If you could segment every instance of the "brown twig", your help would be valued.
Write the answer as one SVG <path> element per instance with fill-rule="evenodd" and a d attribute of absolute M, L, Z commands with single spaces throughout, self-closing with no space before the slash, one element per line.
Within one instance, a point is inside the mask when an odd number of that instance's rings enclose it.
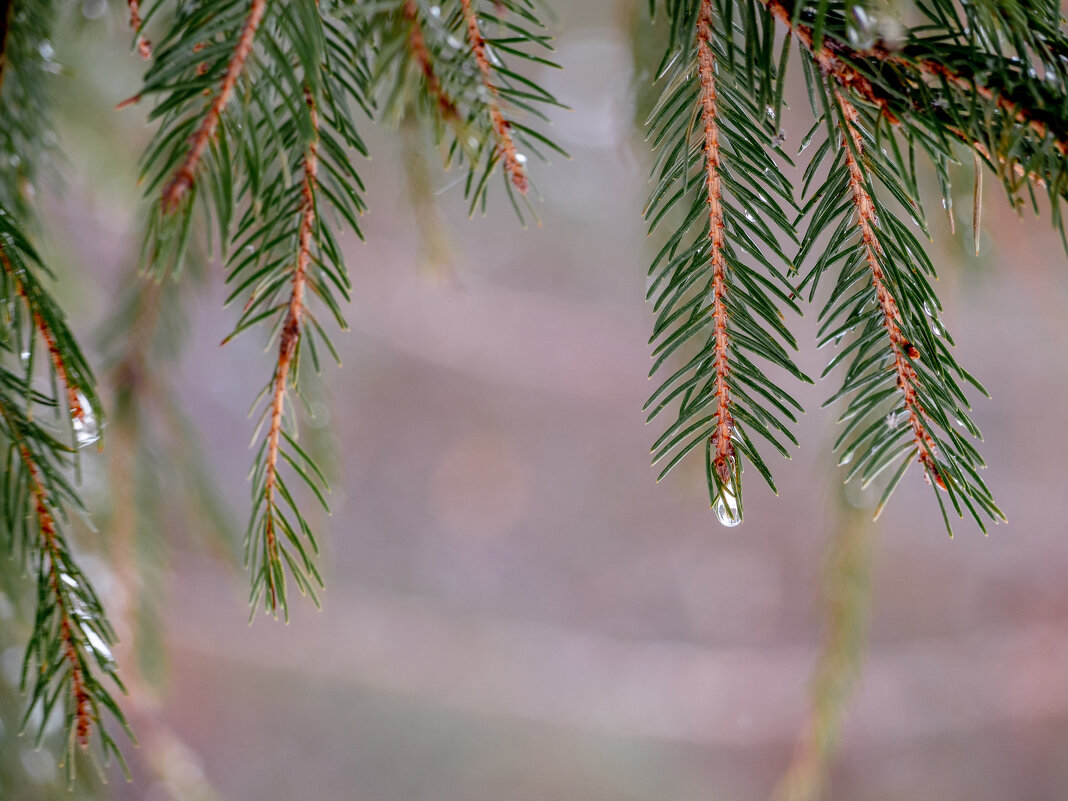
<path fill-rule="evenodd" d="M 504 161 L 506 171 L 512 183 L 519 192 L 525 195 L 529 187 L 529 183 L 523 163 L 519 159 L 511 132 L 511 123 L 505 118 L 500 106 L 498 89 L 492 81 L 492 69 L 486 51 L 486 44 L 478 25 L 478 20 L 472 4 L 472 0 L 460 0 L 466 23 L 467 35 L 473 54 L 481 75 L 482 83 L 487 92 L 487 103 L 498 150 Z"/>
<path fill-rule="evenodd" d="M 901 390 L 921 462 L 929 475 L 941 489 L 947 488 L 932 454 L 937 445 L 926 427 L 927 415 L 919 401 L 916 387 L 919 383 L 919 377 L 910 360 L 920 358 L 920 353 L 904 336 L 899 328 L 901 317 L 897 303 L 887 286 L 879 258 L 883 253 L 874 231 L 876 215 L 874 206 L 866 188 L 864 172 L 856 159 L 863 154 L 863 142 L 856 127 L 859 121 L 857 111 L 841 91 L 836 90 L 835 95 L 842 111 L 843 148 L 849 175 L 849 184 L 857 214 L 857 226 L 861 233 L 867 262 L 872 276 L 872 281 L 893 355 L 897 386 Z"/>
<path fill-rule="evenodd" d="M 701 0 L 697 26 L 698 66 L 702 122 L 704 127 L 704 144 L 707 203 L 709 211 L 709 234 L 712 244 L 710 257 L 713 275 L 711 284 L 715 346 L 714 366 L 716 374 L 716 428 L 711 437 L 716 453 L 713 463 L 717 476 L 724 485 L 729 485 L 733 478 L 734 447 L 731 439 L 733 424 L 730 408 L 727 323 L 728 317 L 725 301 L 727 291 L 724 222 L 720 168 L 718 113 L 715 80 L 715 59 L 711 46 L 713 11 L 711 0 Z"/>
<path fill-rule="evenodd" d="M 63 386 L 67 396 L 71 419 L 85 421 L 86 411 L 79 396 L 78 388 L 70 379 L 68 370 L 54 334 L 44 317 L 32 305 L 24 283 L 20 278 L 19 272 L 13 267 L 0 242 L 0 261 L 17 285 L 18 294 L 25 300 L 34 320 L 34 324 L 46 346 L 56 374 Z"/>
<path fill-rule="evenodd" d="M 447 121 L 459 120 L 459 112 L 455 103 L 445 90 L 434 67 L 430 52 L 426 44 L 421 23 L 418 16 L 418 5 L 416 0 L 405 0 L 403 8 L 404 17 L 410 24 L 408 42 L 411 53 L 418 63 L 427 83 L 427 88 L 437 105 L 442 118 Z"/>
<path fill-rule="evenodd" d="M 304 295 L 307 272 L 312 260 L 312 251 L 316 221 L 315 192 L 318 168 L 318 115 L 311 91 L 305 88 L 305 97 L 316 136 L 308 145 L 303 162 L 303 183 L 300 207 L 300 223 L 298 235 L 298 248 L 288 309 L 282 330 L 276 367 L 274 375 L 266 463 L 265 490 L 267 508 L 266 526 L 267 569 L 272 609 L 277 609 L 277 590 L 271 565 L 277 560 L 277 538 L 273 522 L 273 507 L 277 476 L 282 419 L 287 392 L 286 383 L 301 334 L 301 322 L 304 311 Z"/>
<path fill-rule="evenodd" d="M 239 36 L 237 45 L 231 57 L 218 92 L 192 137 L 190 146 L 182 163 L 162 192 L 162 207 L 165 212 L 174 211 L 195 182 L 195 172 L 207 147 L 213 138 L 222 112 L 229 101 L 238 80 L 251 53 L 255 34 L 265 12 L 267 0 L 252 0 Z"/>
<path fill-rule="evenodd" d="M 138 36 L 136 42 L 138 51 L 142 58 L 147 60 L 151 57 L 152 53 L 150 41 L 142 35 L 141 31 L 143 23 L 140 13 L 140 0 L 128 0 L 128 5 L 130 13 L 130 26 Z"/>
<path fill-rule="evenodd" d="M 94 715 L 90 696 L 87 690 L 73 622 L 60 585 L 61 581 L 59 563 L 61 551 L 58 542 L 54 519 L 48 507 L 47 492 L 40 478 L 39 469 L 28 447 L 24 442 L 19 442 L 18 448 L 22 462 L 28 474 L 35 507 L 42 547 L 49 560 L 49 583 L 60 618 L 60 633 L 64 656 L 70 666 L 76 738 L 83 748 L 88 748 L 90 731 Z"/>
<path fill-rule="evenodd" d="M 948 83 L 966 92 L 973 90 L 989 102 L 993 102 L 1015 122 L 1028 126 L 1043 139 L 1050 133 L 1047 124 L 1036 117 L 1033 110 L 972 78 L 965 76 L 930 58 L 913 61 L 899 57 L 880 43 L 867 50 L 856 50 L 837 40 L 825 38 L 819 48 L 815 45 L 812 28 L 800 23 L 794 24 L 793 13 L 781 0 L 760 0 L 772 15 L 785 24 L 811 53 L 814 60 L 824 74 L 833 76 L 840 86 L 853 90 L 865 101 L 879 107 L 886 118 L 893 123 L 900 122 L 889 109 L 892 97 L 858 71 L 849 61 L 871 58 L 900 67 L 905 70 L 917 70 L 924 76 Z M 1068 137 L 1054 136 L 1055 146 L 1064 154 L 1068 154 Z M 928 109 L 912 109 L 920 114 Z"/>

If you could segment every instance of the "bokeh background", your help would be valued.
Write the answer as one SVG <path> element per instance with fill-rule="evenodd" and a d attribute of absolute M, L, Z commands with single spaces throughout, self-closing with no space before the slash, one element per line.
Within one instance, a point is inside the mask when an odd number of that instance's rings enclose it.
<path fill-rule="evenodd" d="M 1068 388 L 1068 263 L 1046 218 L 1017 218 L 989 179 L 979 257 L 971 256 L 971 167 L 959 169 L 955 235 L 929 191 L 945 319 L 963 362 L 991 391 L 974 403 L 991 485 L 1010 521 L 986 536 L 965 522 L 948 538 L 930 489 L 913 470 L 876 526 L 869 523 L 873 496 L 841 489 L 830 447 L 836 414 L 819 406 L 837 388 L 834 377 L 797 391 L 806 408 L 793 461 L 774 464 L 780 497 L 747 475 L 745 524 L 722 529 L 708 507 L 700 459 L 656 486 L 647 455 L 657 432 L 644 425 L 651 311 L 643 302 L 650 249 L 641 219 L 650 161 L 635 121 L 637 97 L 650 76 L 633 58 L 657 34 L 628 0 L 553 2 L 560 71 L 536 75 L 573 110 L 554 114 L 553 134 L 574 159 L 534 167 L 540 224 L 521 229 L 503 196 L 486 218 L 467 219 L 460 187 L 418 135 L 363 127 L 374 157 L 360 165 L 369 198 L 365 243 L 346 238 L 354 291 L 349 332 L 337 335 L 345 366 L 324 371 L 304 435 L 331 467 L 333 515 L 323 519 L 324 610 L 296 600 L 290 625 L 246 618 L 246 576 L 234 560 L 247 512 L 248 407 L 272 371 L 273 357 L 256 333 L 219 347 L 235 319 L 216 260 L 183 303 L 187 329 L 179 360 L 153 365 L 199 438 L 202 460 L 177 465 L 196 472 L 230 511 L 206 517 L 175 487 L 147 549 L 108 531 L 137 500 L 130 487 L 116 486 L 114 453 L 89 454 L 82 479 L 104 522 L 82 542 L 120 632 L 131 719 L 142 745 L 129 751 L 135 779 L 75 790 L 75 795 L 137 800 L 572 801 L 802 798 L 931 801 L 1068 798 L 1068 430 L 1064 411 Z M 47 254 L 63 275 L 59 291 L 84 341 L 95 342 L 130 282 L 141 238 L 135 155 L 150 135 L 142 110 L 111 111 L 137 88 L 142 65 L 130 50 L 121 5 L 85 0 L 57 46 L 61 177 L 37 189 L 47 210 Z M 38 798 L 57 775 L 54 759 L 25 745 L 26 799 Z M 816 351 L 812 311 L 798 325 L 801 369 L 817 376 L 831 354 Z M 783 128 L 793 149 L 810 123 L 799 80 Z M 164 447 L 151 456 L 171 476 L 178 458 Z M 831 756 L 828 743 L 841 711 L 840 748 Z M 160 600 L 156 615 L 142 615 L 146 595 Z M 429 154 L 423 174 L 412 149 Z"/>

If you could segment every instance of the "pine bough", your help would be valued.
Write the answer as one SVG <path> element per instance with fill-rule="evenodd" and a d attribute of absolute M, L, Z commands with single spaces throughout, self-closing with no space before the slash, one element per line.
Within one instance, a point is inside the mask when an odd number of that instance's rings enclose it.
<path fill-rule="evenodd" d="M 647 124 L 655 164 L 646 218 L 660 245 L 649 271 L 655 373 L 665 376 L 647 405 L 650 419 L 666 419 L 652 451 L 663 477 L 693 453 L 702 454 L 711 505 L 725 526 L 742 522 L 742 472 L 749 465 L 775 490 L 767 449 L 788 457 L 799 407 L 789 384 L 813 380 L 796 368 L 789 319 L 822 288 L 819 342 L 839 347 L 823 375 L 840 368 L 841 433 L 835 445 L 848 480 L 882 484 L 878 512 L 913 464 L 931 483 L 946 523 L 967 513 L 981 527 L 1004 518 L 983 482 L 967 391 L 984 389 L 954 358 L 932 283 L 936 272 L 914 230 L 929 235 L 917 181 L 918 163 L 931 164 L 949 208 L 951 167 L 969 153 L 975 169 L 975 228 L 979 225 L 982 169 L 994 172 L 1017 207 L 1047 195 L 1055 228 L 1065 236 L 1060 202 L 1068 190 L 1068 43 L 1057 3 L 915 1 L 915 23 L 906 29 L 881 7 L 862 2 L 762 0 L 650 0 L 648 9 L 668 43 L 658 73 L 659 98 Z M 461 170 L 470 211 L 486 212 L 494 174 L 521 219 L 533 211 L 534 182 L 528 158 L 566 155 L 541 129 L 557 100 L 530 77 L 538 67 L 555 67 L 539 0 L 248 0 L 131 2 L 134 50 L 150 62 L 141 91 L 125 104 L 150 103 L 155 135 L 141 161 L 148 213 L 141 263 L 156 304 L 161 280 L 180 280 L 193 243 L 214 241 L 225 262 L 230 301 L 241 304 L 229 339 L 252 329 L 269 332 L 277 358 L 259 396 L 245 556 L 252 574 L 251 607 L 288 615 L 287 579 L 313 598 L 321 584 L 316 536 L 302 509 L 305 496 L 327 508 L 327 478 L 298 440 L 302 369 L 338 359 L 327 329 L 345 326 L 343 309 L 352 289 L 338 236 L 346 228 L 359 236 L 365 203 L 358 158 L 368 155 L 356 120 L 423 121 L 448 168 Z M 110 650 L 115 635 L 64 531 L 70 512 L 84 509 L 72 477 L 80 447 L 96 441 L 104 416 L 92 373 L 49 290 L 50 275 L 31 243 L 33 182 L 49 158 L 48 72 L 55 72 L 49 39 L 56 9 L 49 0 L 3 3 L 0 75 L 5 124 L 0 134 L 0 436 L 4 457 L 0 518 L 10 551 L 37 582 L 37 612 L 21 678 L 40 732 L 55 708 L 65 709 L 68 767 L 95 730 L 104 759 L 120 754 L 103 720 L 105 711 L 126 726 L 111 690 L 122 688 Z M 814 124 L 792 157 L 780 126 L 786 78 L 803 74 Z"/>

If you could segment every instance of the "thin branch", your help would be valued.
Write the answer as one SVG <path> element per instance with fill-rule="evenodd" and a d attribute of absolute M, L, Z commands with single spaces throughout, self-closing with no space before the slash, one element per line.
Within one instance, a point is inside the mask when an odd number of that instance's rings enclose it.
<path fill-rule="evenodd" d="M 27 474 L 33 498 L 42 552 L 48 559 L 48 582 L 60 620 L 60 634 L 64 659 L 69 663 L 76 739 L 83 749 L 88 747 L 90 730 L 95 716 L 91 696 L 86 686 L 82 660 L 79 654 L 79 644 L 74 633 L 75 625 L 60 584 L 61 580 L 59 563 L 62 558 L 54 518 L 48 507 L 48 493 L 40 477 L 40 471 L 28 445 L 19 433 L 18 424 L 12 419 L 6 406 L 0 404 L 0 410 L 8 420 L 8 429 L 17 441 L 17 449 Z"/>
<path fill-rule="evenodd" d="M 431 56 L 426 44 L 421 23 L 418 16 L 418 5 L 416 0 L 405 0 L 403 8 L 404 17 L 410 24 L 408 43 L 411 53 L 418 63 L 427 83 L 427 90 L 434 99 L 443 119 L 447 121 L 457 121 L 460 114 L 455 103 L 445 90 L 434 67 Z"/>
<path fill-rule="evenodd" d="M 486 42 L 480 31 L 477 17 L 472 4 L 472 0 L 461 0 L 467 31 L 467 37 L 480 72 L 483 86 L 487 89 L 487 103 L 498 150 L 504 161 L 506 171 L 512 183 L 521 194 L 526 194 L 529 187 L 529 181 L 524 167 L 518 156 L 511 132 L 511 123 L 504 117 L 500 104 L 500 94 L 492 79 L 492 69 L 486 51 Z"/>
<path fill-rule="evenodd" d="M 925 426 L 927 415 L 919 401 L 916 387 L 919 383 L 919 377 L 911 361 L 920 357 L 919 351 L 905 338 L 900 329 L 901 316 L 895 299 L 888 288 L 880 260 L 883 252 L 874 232 L 876 215 L 874 206 L 867 190 L 864 172 L 857 160 L 863 153 L 863 141 L 856 126 L 859 122 L 857 111 L 841 91 L 835 90 L 835 95 L 842 111 L 843 147 L 849 175 L 849 184 L 857 214 L 857 226 L 861 233 L 867 262 L 870 270 L 877 300 L 893 354 L 898 388 L 901 390 L 921 462 L 930 476 L 941 489 L 947 488 L 932 454 L 937 444 Z"/>
<path fill-rule="evenodd" d="M 713 463 L 718 477 L 724 485 L 731 485 L 734 469 L 734 447 L 731 439 L 733 424 L 730 408 L 727 319 L 728 315 L 725 302 L 727 291 L 725 249 L 724 217 L 722 205 L 722 188 L 720 175 L 719 130 L 717 119 L 715 76 L 716 64 L 711 44 L 713 17 L 712 0 L 701 0 L 697 26 L 698 66 L 702 123 L 704 127 L 704 144 L 707 202 L 709 213 L 709 237 L 712 243 L 710 259 L 713 273 L 711 284 L 715 346 L 714 367 L 716 374 L 716 428 L 711 437 L 716 453 Z"/>
<path fill-rule="evenodd" d="M 814 60 L 824 74 L 832 76 L 842 87 L 851 89 L 866 101 L 879 107 L 886 118 L 893 123 L 900 122 L 888 108 L 895 98 L 859 72 L 849 61 L 871 59 L 895 65 L 907 70 L 917 70 L 923 75 L 950 84 L 966 92 L 973 90 L 986 100 L 994 103 L 1015 122 L 1029 126 L 1040 137 L 1045 138 L 1050 132 L 1047 124 L 1036 116 L 1034 110 L 975 79 L 961 74 L 933 59 L 927 58 L 914 61 L 902 58 L 880 44 L 866 50 L 857 50 L 838 40 L 825 37 L 819 48 L 815 44 L 812 28 L 799 22 L 795 24 L 792 10 L 780 0 L 759 0 L 772 15 L 785 24 L 811 53 Z M 1054 135 L 1054 144 L 1062 154 L 1068 154 L 1068 136 Z M 916 108 L 915 112 L 924 112 L 928 110 Z"/>
<path fill-rule="evenodd" d="M 190 147 L 182 163 L 162 192 L 162 207 L 165 212 L 174 211 L 195 182 L 195 172 L 216 131 L 221 113 L 229 101 L 239 78 L 251 53 L 255 35 L 266 9 L 267 0 L 251 0 L 249 10 L 242 27 L 235 50 L 232 55 L 218 92 L 192 137 Z"/>
<path fill-rule="evenodd" d="M 265 473 L 267 576 L 272 609 L 277 609 L 278 594 L 272 565 L 278 561 L 277 534 L 274 529 L 274 496 L 277 480 L 282 419 L 287 391 L 287 379 L 301 334 L 301 322 L 304 311 L 304 295 L 307 273 L 312 260 L 312 251 L 316 222 L 315 190 L 317 183 L 318 161 L 318 114 L 311 91 L 306 88 L 305 95 L 314 135 L 305 152 L 303 163 L 303 182 L 300 206 L 300 223 L 298 235 L 298 249 L 287 313 L 283 324 L 276 367 L 274 376 Z"/>
<path fill-rule="evenodd" d="M 150 59 L 152 54 L 151 46 L 151 42 L 142 35 L 142 31 L 143 21 L 140 15 L 140 0 L 128 0 L 128 5 L 130 13 L 129 25 L 137 36 L 136 45 L 139 53 L 143 59 Z"/>
<path fill-rule="evenodd" d="M 26 302 L 27 308 L 32 315 L 34 324 L 46 346 L 56 374 L 63 385 L 67 396 L 69 411 L 72 420 L 85 421 L 86 411 L 79 395 L 79 389 L 70 379 L 67 367 L 57 343 L 57 338 L 42 315 L 32 304 L 19 270 L 15 269 L 0 242 L 0 261 L 17 286 L 18 293 Z"/>

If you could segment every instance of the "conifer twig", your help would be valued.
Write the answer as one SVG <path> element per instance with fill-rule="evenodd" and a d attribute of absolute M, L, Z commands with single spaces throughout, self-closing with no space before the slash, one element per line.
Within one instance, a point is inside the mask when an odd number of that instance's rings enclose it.
<path fill-rule="evenodd" d="M 128 0 L 128 4 L 130 15 L 129 25 L 134 31 L 137 36 L 136 45 L 139 53 L 143 59 L 150 59 L 152 54 L 151 42 L 142 35 L 143 20 L 140 14 L 140 0 Z"/>
<path fill-rule="evenodd" d="M 408 43 L 412 54 L 416 60 L 426 81 L 427 89 L 434 100 L 443 119 L 452 122 L 459 121 L 459 111 L 454 101 L 445 90 L 433 64 L 430 52 L 427 46 L 418 14 L 418 4 L 416 0 L 405 0 L 403 8 L 404 17 L 410 24 Z"/>
<path fill-rule="evenodd" d="M 91 708 L 91 699 L 86 689 L 78 647 L 73 631 L 74 624 L 63 593 L 60 588 L 59 562 L 60 558 L 54 519 L 48 508 L 46 491 L 41 481 L 38 468 L 26 444 L 19 443 L 18 449 L 29 478 L 30 486 L 34 496 L 34 503 L 42 549 L 49 561 L 48 581 L 55 605 L 60 617 L 60 634 L 64 658 L 68 662 L 71 678 L 71 691 L 74 704 L 74 714 L 76 738 L 83 749 L 88 747 L 90 727 L 95 717 Z"/>
<path fill-rule="evenodd" d="M 504 116 L 500 103 L 500 93 L 492 78 L 492 68 L 486 50 L 486 43 L 479 28 L 477 15 L 472 4 L 474 0 L 460 0 L 466 25 L 467 37 L 481 76 L 481 81 L 487 92 L 487 105 L 498 150 L 504 161 L 505 169 L 512 183 L 519 192 L 525 195 L 530 187 L 525 168 L 519 158 L 511 132 L 511 124 Z"/>
<path fill-rule="evenodd" d="M 715 81 L 715 59 L 710 42 L 712 33 L 713 13 L 711 0 L 701 0 L 697 26 L 698 62 L 702 122 L 704 127 L 705 182 L 709 217 L 710 259 L 713 274 L 711 284 L 715 346 L 714 367 L 717 385 L 715 407 L 716 428 L 710 436 L 716 452 L 713 464 L 717 474 L 725 486 L 730 484 L 733 472 L 734 450 L 731 438 L 733 425 L 730 409 L 727 315 L 725 300 L 727 292 L 724 223 L 721 180 L 719 173 L 720 164 Z"/>
<path fill-rule="evenodd" d="M 794 12 L 779 0 L 760 0 L 770 13 L 786 25 L 804 45 L 824 74 L 831 75 L 842 87 L 851 89 L 866 101 L 879 107 L 886 118 L 893 123 L 900 122 L 889 108 L 892 97 L 883 89 L 860 73 L 849 61 L 872 58 L 910 70 L 917 70 L 923 75 L 952 85 L 966 92 L 972 90 L 985 100 L 993 103 L 1014 121 L 1028 126 L 1042 139 L 1049 134 L 1049 126 L 1035 115 L 1035 111 L 1017 98 L 1008 97 L 1004 92 L 983 83 L 975 76 L 969 77 L 931 58 L 911 60 L 900 57 L 879 43 L 868 49 L 858 50 L 838 40 L 826 38 L 817 47 L 812 28 L 794 20 Z M 1068 132 L 1055 133 L 1053 139 L 1055 145 L 1062 154 L 1068 154 Z M 928 110 L 917 108 L 913 111 L 923 112 Z"/>
<path fill-rule="evenodd" d="M 279 560 L 277 538 L 274 521 L 274 496 L 276 488 L 282 420 L 287 392 L 286 384 L 301 334 L 301 323 L 304 311 L 304 296 L 307 273 L 312 260 L 312 250 L 316 219 L 315 189 L 317 182 L 318 160 L 318 114 L 311 91 L 306 88 L 305 97 L 314 134 L 304 154 L 297 256 L 293 275 L 288 308 L 282 329 L 273 385 L 268 434 L 264 492 L 266 497 L 265 543 L 267 554 L 267 574 L 271 608 L 277 610 L 278 596 L 273 565 Z"/>
<path fill-rule="evenodd" d="M 183 161 L 162 191 L 162 208 L 166 212 L 175 210 L 195 181 L 195 173 L 204 153 L 214 136 L 222 112 L 229 101 L 251 53 L 256 32 L 266 10 L 267 0 L 251 0 L 250 6 L 218 92 L 192 137 L 190 146 Z"/>
<path fill-rule="evenodd" d="M 919 454 L 918 458 L 938 486 L 945 491 L 946 486 L 932 454 L 936 445 L 925 424 L 926 414 L 917 396 L 918 375 L 910 360 L 920 359 L 920 351 L 904 337 L 899 326 L 901 318 L 897 303 L 887 284 L 880 261 L 882 250 L 874 230 L 876 216 L 873 204 L 866 188 L 865 176 L 857 160 L 863 155 L 863 142 L 856 126 L 859 122 L 857 111 L 841 91 L 835 90 L 835 97 L 842 110 L 842 127 L 844 156 L 849 175 L 848 181 L 857 217 L 857 226 L 862 236 L 864 251 L 876 297 L 893 354 L 897 386 L 901 391 Z"/>
<path fill-rule="evenodd" d="M 33 319 L 34 324 L 46 346 L 56 374 L 63 386 L 67 396 L 71 419 L 84 421 L 86 413 L 78 393 L 78 388 L 72 381 L 57 340 L 51 329 L 39 310 L 35 308 L 29 297 L 21 272 L 14 267 L 6 253 L 2 242 L 0 242 L 0 261 L 17 286 L 18 293 L 25 301 Z"/>

